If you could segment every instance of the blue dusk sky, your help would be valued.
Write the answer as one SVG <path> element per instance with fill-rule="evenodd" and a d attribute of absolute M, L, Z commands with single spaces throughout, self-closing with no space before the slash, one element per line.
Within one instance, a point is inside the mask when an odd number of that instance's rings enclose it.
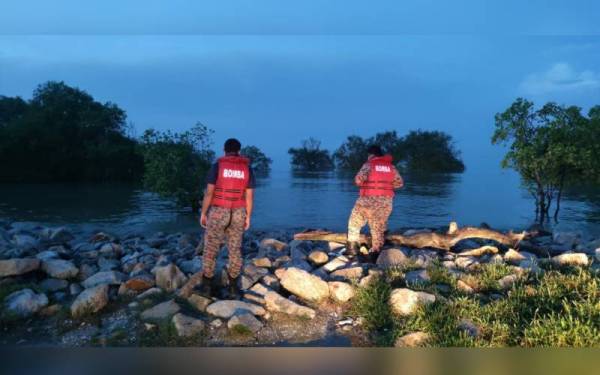
<path fill-rule="evenodd" d="M 261 148 L 275 160 L 275 168 L 287 168 L 287 149 L 310 136 L 320 139 L 327 148 L 334 149 L 350 134 L 369 136 L 379 131 L 395 130 L 402 134 L 414 128 L 444 130 L 453 136 L 469 167 L 498 161 L 502 151 L 490 145 L 494 114 L 506 108 L 516 97 L 523 96 L 541 105 L 548 100 L 587 108 L 600 102 L 600 3 L 591 1 L 382 1 L 372 2 L 334 1 L 180 1 L 105 1 L 100 2 L 5 0 L 0 5 L 0 95 L 30 97 L 37 84 L 50 80 L 61 80 L 85 90 L 101 101 L 113 101 L 126 110 L 138 136 L 147 128 L 184 130 L 199 121 L 214 129 L 215 150 L 230 135 Z"/>

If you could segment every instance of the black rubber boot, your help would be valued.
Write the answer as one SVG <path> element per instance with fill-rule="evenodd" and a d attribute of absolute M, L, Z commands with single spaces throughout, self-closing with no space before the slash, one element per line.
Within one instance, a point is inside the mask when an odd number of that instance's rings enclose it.
<path fill-rule="evenodd" d="M 214 282 L 213 278 L 209 278 L 203 275 L 202 280 L 200 292 L 201 294 L 202 295 L 208 298 L 212 297 L 214 293 Z"/>
<path fill-rule="evenodd" d="M 379 251 L 369 251 L 369 252 L 368 256 L 371 263 L 376 264 L 378 258 L 380 253 Z"/>
<path fill-rule="evenodd" d="M 228 290 L 227 288 L 228 294 L 228 298 L 231 299 L 240 299 L 240 289 L 238 283 L 239 277 L 233 278 L 229 276 L 228 283 Z"/>
<path fill-rule="evenodd" d="M 358 242 L 353 242 L 355 241 L 350 242 L 349 240 L 346 245 L 346 249 L 345 256 L 351 259 L 355 257 L 359 254 L 359 246 Z"/>

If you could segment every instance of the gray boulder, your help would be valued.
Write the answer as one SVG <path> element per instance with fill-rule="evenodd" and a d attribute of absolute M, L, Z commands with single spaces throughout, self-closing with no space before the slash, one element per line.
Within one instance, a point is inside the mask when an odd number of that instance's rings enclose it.
<path fill-rule="evenodd" d="M 280 282 L 285 289 L 303 299 L 316 302 L 329 297 L 329 287 L 327 283 L 320 278 L 305 271 L 297 268 L 289 268 L 284 272 Z"/>
<path fill-rule="evenodd" d="M 119 272 L 113 271 L 103 271 L 95 274 L 86 279 L 82 284 L 84 288 L 91 288 L 95 286 L 103 284 L 118 285 L 126 281 L 128 277 L 124 274 Z"/>
<path fill-rule="evenodd" d="M 145 321 L 153 321 L 162 320 L 170 318 L 174 315 L 180 311 L 180 307 L 174 300 L 170 300 L 165 302 L 158 304 L 146 310 L 141 313 L 141 319 Z"/>
<path fill-rule="evenodd" d="M 200 334 L 205 330 L 205 324 L 202 320 L 193 318 L 180 313 L 175 313 L 177 314 L 173 315 L 172 322 L 177 332 L 178 336 L 183 337 L 189 337 Z"/>
<path fill-rule="evenodd" d="M 165 266 L 159 267 L 154 268 L 155 282 L 158 287 L 168 292 L 171 292 L 176 290 L 183 286 L 187 282 L 187 278 L 181 271 L 177 266 L 171 263 Z"/>
<path fill-rule="evenodd" d="M 388 268 L 404 266 L 409 262 L 409 258 L 406 253 L 402 250 L 397 248 L 389 248 L 381 251 L 377 259 L 376 263 L 378 267 L 383 268 Z"/>
<path fill-rule="evenodd" d="M 228 329 L 233 330 L 242 327 L 248 330 L 253 333 L 258 332 L 264 325 L 252 314 L 248 312 L 239 312 L 231 317 L 228 322 Z"/>
<path fill-rule="evenodd" d="M 80 293 L 72 304 L 70 309 L 73 317 L 77 318 L 91 313 L 95 313 L 101 310 L 108 302 L 108 292 L 109 286 L 105 284 L 101 284 L 87 289 Z"/>
<path fill-rule="evenodd" d="M 552 263 L 558 266 L 564 266 L 568 265 L 575 266 L 581 266 L 586 267 L 589 263 L 589 259 L 585 253 L 565 253 L 552 257 Z"/>
<path fill-rule="evenodd" d="M 0 277 L 14 276 L 24 274 L 38 269 L 40 265 L 39 259 L 33 258 L 12 258 L 14 259 L 0 260 Z"/>
<path fill-rule="evenodd" d="M 389 303 L 394 313 L 405 316 L 413 314 L 419 307 L 419 306 L 429 304 L 435 302 L 436 298 L 435 295 L 424 292 L 419 292 L 404 288 L 393 289 L 390 296 Z"/>
<path fill-rule="evenodd" d="M 42 262 L 41 265 L 42 270 L 51 277 L 61 279 L 67 279 L 75 277 L 78 274 L 79 270 L 71 261 L 60 259 L 50 259 Z"/>
<path fill-rule="evenodd" d="M 42 281 L 39 285 L 42 290 L 46 292 L 52 292 L 60 290 L 66 289 L 69 285 L 68 281 L 60 279 L 56 279 L 50 278 L 51 279 L 46 279 Z"/>
<path fill-rule="evenodd" d="M 264 296 L 265 305 L 266 309 L 270 311 L 282 313 L 293 316 L 297 316 L 312 319 L 316 316 L 316 312 L 312 309 L 298 304 L 290 300 L 285 298 L 277 293 L 273 291 L 268 291 Z"/>
<path fill-rule="evenodd" d="M 27 317 L 32 315 L 48 305 L 48 299 L 45 294 L 41 293 L 37 294 L 30 289 L 23 289 L 12 293 L 5 298 L 5 306 L 6 310 L 19 316 L 23 317 Z"/>
<path fill-rule="evenodd" d="M 207 313 L 218 317 L 227 319 L 234 315 L 238 310 L 246 310 L 250 312 L 255 315 L 261 316 L 265 314 L 265 311 L 263 307 L 246 302 L 241 301 L 237 300 L 223 300 L 212 303 L 206 309 Z"/>

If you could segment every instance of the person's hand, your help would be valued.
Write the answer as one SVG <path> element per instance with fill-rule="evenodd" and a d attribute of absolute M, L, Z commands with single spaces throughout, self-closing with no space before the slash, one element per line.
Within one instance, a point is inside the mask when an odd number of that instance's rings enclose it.
<path fill-rule="evenodd" d="M 204 228 L 208 227 L 207 226 L 207 218 L 205 214 L 201 214 L 200 221 L 200 226 Z"/>
<path fill-rule="evenodd" d="M 246 216 L 244 230 L 248 230 L 250 228 L 251 222 L 250 216 Z"/>

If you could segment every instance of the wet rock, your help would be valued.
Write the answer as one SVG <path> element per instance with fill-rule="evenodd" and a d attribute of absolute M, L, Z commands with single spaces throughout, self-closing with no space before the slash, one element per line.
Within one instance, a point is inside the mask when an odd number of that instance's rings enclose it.
<path fill-rule="evenodd" d="M 227 324 L 229 329 L 230 330 L 239 329 L 239 327 L 243 327 L 243 328 L 248 330 L 254 334 L 258 332 L 264 325 L 257 319 L 256 319 L 254 315 L 248 312 L 242 312 L 236 314 L 230 318 Z"/>
<path fill-rule="evenodd" d="M 263 257 L 259 258 L 254 258 L 252 261 L 252 263 L 255 267 L 270 268 L 272 267 L 272 263 L 270 259 L 267 257 Z"/>
<path fill-rule="evenodd" d="M 35 257 L 41 261 L 49 260 L 51 259 L 55 259 L 59 258 L 59 254 L 55 251 L 46 250 L 46 251 L 39 252 Z"/>
<path fill-rule="evenodd" d="M 194 274 L 198 272 L 202 269 L 202 258 L 198 256 L 196 256 L 190 260 L 186 260 L 179 263 L 179 267 L 181 271 L 187 274 Z"/>
<path fill-rule="evenodd" d="M 266 293 L 264 297 L 266 309 L 273 312 L 278 312 L 293 316 L 305 317 L 312 319 L 317 315 L 313 309 L 298 304 L 290 300 L 283 297 L 274 291 L 269 291 L 271 292 Z"/>
<path fill-rule="evenodd" d="M 60 259 L 50 259 L 42 262 L 41 265 L 42 270 L 51 277 L 59 279 L 68 279 L 73 278 L 78 275 L 79 270 L 71 261 Z"/>
<path fill-rule="evenodd" d="M 237 310 L 246 310 L 250 312 L 255 315 L 259 315 L 260 316 L 265 314 L 265 311 L 263 307 L 246 302 L 241 301 L 237 300 L 222 300 L 213 303 L 209 305 L 206 309 L 207 313 L 218 317 L 227 319 L 234 315 Z"/>
<path fill-rule="evenodd" d="M 111 257 L 115 257 L 119 255 L 122 251 L 122 249 L 120 245 L 115 243 L 107 243 L 103 245 L 102 245 L 98 251 L 99 255 L 110 258 Z"/>
<path fill-rule="evenodd" d="M 80 265 L 79 270 L 78 279 L 81 280 L 85 280 L 98 272 L 98 267 L 85 263 Z"/>
<path fill-rule="evenodd" d="M 397 289 L 394 289 L 391 293 L 389 302 L 393 312 L 404 316 L 413 314 L 417 310 L 419 306 L 429 304 L 435 302 L 436 298 L 435 295 L 423 292 L 419 292 L 404 288 Z"/>
<path fill-rule="evenodd" d="M 153 287 L 155 284 L 155 279 L 149 274 L 144 273 L 140 273 L 126 281 L 124 285 L 129 289 L 136 291 L 143 291 Z"/>
<path fill-rule="evenodd" d="M 425 345 L 432 337 L 426 332 L 419 331 L 417 332 L 413 332 L 400 337 L 396 341 L 394 345 L 396 347 L 419 347 Z"/>
<path fill-rule="evenodd" d="M 108 294 L 109 286 L 106 284 L 94 286 L 86 289 L 80 293 L 72 304 L 70 309 L 73 317 L 77 318 L 90 313 L 95 313 L 101 310 L 108 302 Z"/>
<path fill-rule="evenodd" d="M 168 319 L 180 311 L 180 306 L 173 300 L 168 300 L 143 311 L 140 316 L 143 321 L 156 321 Z"/>
<path fill-rule="evenodd" d="M 565 253 L 552 257 L 552 263 L 558 266 L 564 266 L 568 265 L 575 266 L 580 266 L 584 267 L 588 265 L 589 261 L 587 255 L 584 253 Z"/>
<path fill-rule="evenodd" d="M 187 299 L 188 302 L 195 308 L 199 311 L 201 312 L 205 312 L 207 307 L 213 302 L 212 300 L 206 297 L 196 294 L 192 294 Z"/>
<path fill-rule="evenodd" d="M 364 272 L 363 268 L 359 266 L 355 267 L 352 267 L 339 269 L 335 271 L 330 274 L 330 278 L 333 280 L 354 281 L 359 280 L 363 276 Z"/>
<path fill-rule="evenodd" d="M 553 241 L 558 244 L 563 245 L 569 249 L 578 244 L 582 236 L 581 232 L 553 232 Z"/>
<path fill-rule="evenodd" d="M 79 294 L 84 289 L 77 283 L 73 283 L 69 285 L 69 293 L 74 296 Z"/>
<path fill-rule="evenodd" d="M 381 251 L 377 259 L 376 264 L 381 268 L 386 268 L 399 267 L 405 265 L 409 262 L 409 258 L 406 253 L 402 250 L 397 248 L 392 248 L 388 249 L 385 249 Z"/>
<path fill-rule="evenodd" d="M 38 248 L 39 244 L 39 241 L 34 237 L 30 235 L 26 234 L 17 234 L 13 236 L 13 241 L 14 245 L 21 249 L 30 250 Z"/>
<path fill-rule="evenodd" d="M 95 274 L 86 279 L 82 284 L 84 288 L 91 288 L 95 286 L 103 284 L 118 285 L 126 281 L 128 277 L 124 274 L 119 272 L 113 271 L 103 271 Z"/>
<path fill-rule="evenodd" d="M 180 313 L 176 313 L 178 314 L 173 315 L 172 322 L 177 332 L 178 336 L 183 337 L 189 337 L 201 334 L 205 329 L 205 324 L 202 320 L 193 318 Z"/>
<path fill-rule="evenodd" d="M 44 307 L 48 305 L 48 299 L 45 294 L 41 293 L 37 294 L 30 289 L 23 289 L 12 293 L 5 298 L 4 302 L 6 311 L 22 317 L 27 317 L 34 314 Z"/>
<path fill-rule="evenodd" d="M 329 261 L 329 257 L 328 256 L 325 252 L 318 250 L 314 251 L 312 251 L 308 256 L 308 260 L 313 264 L 317 266 L 321 266 Z"/>
<path fill-rule="evenodd" d="M 338 256 L 324 265 L 322 268 L 326 271 L 328 272 L 332 272 L 336 270 L 346 266 L 349 261 L 347 257 L 343 256 Z"/>
<path fill-rule="evenodd" d="M 272 248 L 276 249 L 278 251 L 282 251 L 286 249 L 288 245 L 284 242 L 271 238 L 266 238 L 260 241 L 259 248 L 265 249 Z"/>
<path fill-rule="evenodd" d="M 15 259 L 0 260 L 0 277 L 15 276 L 24 274 L 38 269 L 40 265 L 39 259 L 33 258 L 13 258 Z"/>
<path fill-rule="evenodd" d="M 410 262 L 414 265 L 421 268 L 428 268 L 438 259 L 436 251 L 423 250 L 419 249 L 415 249 L 411 251 Z"/>
<path fill-rule="evenodd" d="M 427 271 L 428 270 L 413 270 L 415 271 L 410 271 L 406 273 L 405 278 L 406 283 L 409 284 L 422 284 L 429 283 L 431 279 Z"/>
<path fill-rule="evenodd" d="M 108 271 L 117 270 L 120 266 L 120 262 L 115 259 L 109 259 L 102 257 L 101 256 L 98 260 L 98 264 L 100 272 L 101 271 Z"/>
<path fill-rule="evenodd" d="M 282 285 L 285 289 L 303 299 L 316 302 L 326 298 L 329 296 L 329 288 L 326 282 L 318 277 L 298 268 L 289 268 L 283 275 L 280 281 Z"/>
<path fill-rule="evenodd" d="M 187 281 L 187 277 L 181 272 L 177 266 L 171 263 L 165 266 L 154 268 L 155 282 L 158 287 L 168 292 L 171 292 L 176 290 L 183 286 Z"/>
<path fill-rule="evenodd" d="M 46 279 L 42 281 L 39 285 L 39 286 L 43 291 L 48 292 L 52 292 L 60 290 L 66 289 L 69 285 L 68 281 L 60 279 L 55 279 L 49 278 L 51 279 Z"/>
<path fill-rule="evenodd" d="M 53 229 L 50 234 L 49 239 L 50 242 L 56 244 L 63 244 L 68 242 L 74 239 L 74 237 L 70 231 L 67 228 L 63 227 L 58 227 L 60 228 Z"/>
<path fill-rule="evenodd" d="M 355 293 L 354 288 L 350 284 L 342 282 L 334 281 L 328 283 L 330 295 L 335 301 L 343 303 L 348 301 L 354 297 Z"/>
<path fill-rule="evenodd" d="M 161 295 L 163 292 L 161 289 L 154 287 L 145 291 L 137 296 L 136 299 L 141 300 L 152 297 L 153 296 Z"/>

